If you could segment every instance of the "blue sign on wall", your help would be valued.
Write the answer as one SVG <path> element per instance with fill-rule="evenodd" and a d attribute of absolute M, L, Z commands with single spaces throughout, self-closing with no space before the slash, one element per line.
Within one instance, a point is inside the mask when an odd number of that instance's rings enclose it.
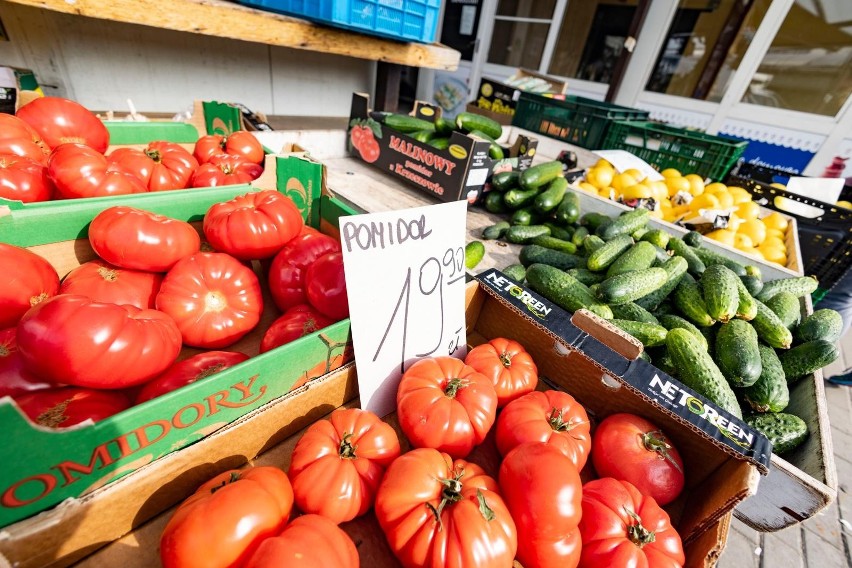
<path fill-rule="evenodd" d="M 743 161 L 747 163 L 775 169 L 788 172 L 792 175 L 800 175 L 816 153 L 808 151 L 745 138 L 724 133 L 724 136 L 740 140 L 745 140 L 749 142 L 742 157 Z"/>

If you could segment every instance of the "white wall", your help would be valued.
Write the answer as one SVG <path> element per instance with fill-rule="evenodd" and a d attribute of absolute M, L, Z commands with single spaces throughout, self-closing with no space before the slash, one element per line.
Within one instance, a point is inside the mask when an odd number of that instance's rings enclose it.
<path fill-rule="evenodd" d="M 140 112 L 176 112 L 188 109 L 194 99 L 240 102 L 254 110 L 274 115 L 323 116 L 348 116 L 352 91 L 372 92 L 376 63 L 365 60 L 265 45 L 69 15 L 16 5 L 3 3 L 2 20 L 11 41 L 0 43 L 0 64 L 31 68 L 47 94 L 72 98 L 90 109 L 126 111 L 129 97 Z"/>

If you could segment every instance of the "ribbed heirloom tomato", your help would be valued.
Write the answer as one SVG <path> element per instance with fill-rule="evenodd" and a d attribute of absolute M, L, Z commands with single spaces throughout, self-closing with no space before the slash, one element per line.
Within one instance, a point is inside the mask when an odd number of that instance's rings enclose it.
<path fill-rule="evenodd" d="M 29 158 L 43 165 L 46 164 L 50 150 L 35 130 L 27 123 L 12 115 L 0 113 L 0 153 L 16 155 Z"/>
<path fill-rule="evenodd" d="M 245 184 L 257 179 L 263 172 L 263 167 L 240 156 L 226 154 L 214 155 L 205 163 L 200 164 L 193 174 L 190 181 L 191 187 L 203 187 Z"/>
<path fill-rule="evenodd" d="M 298 517 L 283 530 L 280 535 L 264 540 L 246 564 L 244 568 L 271 568 L 275 567 L 298 568 L 358 568 L 360 564 L 358 552 L 350 537 L 332 521 L 318 515 L 309 514 Z"/>
<path fill-rule="evenodd" d="M 561 391 L 550 390 L 531 392 L 509 403 L 503 410 L 497 419 L 496 442 L 501 455 L 505 456 L 514 448 L 525 442 L 545 442 L 555 447 L 571 459 L 579 471 L 583 468 L 588 458 L 591 446 L 590 422 L 584 408 L 570 395 Z"/>
<path fill-rule="evenodd" d="M 95 252 L 106 261 L 123 268 L 156 272 L 166 272 L 180 259 L 193 254 L 199 251 L 201 243 L 198 233 L 189 223 L 140 209 L 126 206 L 113 206 L 102 211 L 94 218 L 89 227 L 89 240 Z"/>
<path fill-rule="evenodd" d="M 161 374 L 143 385 L 142 389 L 136 397 L 136 405 L 155 398 L 182 387 L 204 379 L 244 361 L 249 359 L 248 355 L 240 352 L 216 351 L 204 351 L 174 364 Z"/>
<path fill-rule="evenodd" d="M 26 249 L 0 242 L 0 329 L 16 325 L 26 311 L 37 304 L 57 294 L 60 286 L 59 277 L 52 265 L 42 257 Z"/>
<path fill-rule="evenodd" d="M 642 495 L 637 488 L 628 482 L 609 478 L 603 478 L 588 482 L 583 486 L 582 509 L 582 518 L 579 525 L 583 546 L 580 564 L 581 568 L 607 568 L 615 566 L 631 566 L 653 568 L 679 568 L 683 566 L 685 559 L 680 536 L 672 526 L 668 514 L 650 497 Z"/>
<path fill-rule="evenodd" d="M 434 448 L 458 458 L 467 456 L 475 446 L 482 442 L 495 421 L 497 406 L 497 396 L 490 379 L 466 365 L 459 359 L 444 356 L 422 359 L 413 364 L 402 376 L 397 393 L 397 408 L 400 425 L 407 438 L 416 447 Z"/>
<path fill-rule="evenodd" d="M 305 273 L 305 292 L 309 303 L 320 312 L 335 321 L 339 321 L 349 316 L 349 308 L 342 253 L 338 252 L 332 252 L 319 257 L 309 265 Z"/>
<path fill-rule="evenodd" d="M 286 474 L 276 467 L 263 466 L 237 470 L 226 471 L 200 486 L 194 494 L 180 504 L 165 528 L 160 540 L 160 555 L 164 568 L 228 568 L 244 565 L 265 539 L 278 535 L 287 523 L 293 504 L 292 488 Z"/>
<path fill-rule="evenodd" d="M 110 164 L 102 154 L 87 146 L 80 144 L 61 144 L 52 151 L 47 164 L 47 175 L 55 188 L 55 197 L 62 199 L 67 199 L 143 193 L 149 191 L 144 183 L 134 175 L 120 170 L 114 165 Z"/>
<path fill-rule="evenodd" d="M 259 352 L 263 353 L 331 325 L 334 321 L 324 316 L 307 304 L 295 305 L 273 322 L 266 331 L 261 341 Z"/>
<path fill-rule="evenodd" d="M 45 380 L 26 370 L 17 350 L 16 333 L 16 327 L 0 330 L 0 398 L 7 396 L 14 397 L 34 391 L 55 388 L 56 384 Z"/>
<path fill-rule="evenodd" d="M 322 420 L 311 425 L 299 441 L 293 451 L 289 473 L 293 486 L 296 505 L 304 512 L 318 514 L 337 523 L 346 522 L 364 514 L 373 506 L 376 492 L 386 467 L 400 455 L 400 445 L 395 430 L 373 413 L 355 408 L 335 410 L 327 420 Z"/>
<path fill-rule="evenodd" d="M 465 363 L 491 379 L 495 387 L 498 398 L 498 408 L 502 408 L 512 400 L 529 392 L 534 391 L 538 382 L 538 371 L 533 359 L 520 343 L 506 338 L 496 338 L 484 344 L 474 347 L 465 358 Z"/>
<path fill-rule="evenodd" d="M 378 490 L 375 508 L 376 516 L 391 549 L 404 567 L 455 568 L 511 568 L 518 544 L 515 523 L 506 506 L 496 482 L 477 465 L 463 460 L 453 460 L 449 455 L 430 448 L 419 448 L 402 455 L 389 466 Z"/>
<path fill-rule="evenodd" d="M 36 424 L 52 428 L 66 428 L 88 420 L 96 422 L 105 419 L 130 407 L 131 403 L 125 394 L 119 391 L 72 387 L 62 387 L 31 392 L 15 397 L 15 401 L 29 418 Z"/>
<path fill-rule="evenodd" d="M 39 97 L 24 105 L 17 111 L 16 116 L 30 125 L 43 139 L 51 149 L 65 143 L 73 143 L 84 144 L 103 154 L 107 149 L 109 142 L 109 133 L 103 122 L 93 113 L 78 103 L 70 100 L 58 97 Z"/>
<path fill-rule="evenodd" d="M 29 158 L 10 154 L 0 154 L 0 197 L 13 200 L 17 200 L 27 203 L 46 201 L 52 197 L 53 187 L 46 175 L 46 169 L 44 165 Z"/>
<path fill-rule="evenodd" d="M 187 188 L 193 173 L 198 166 L 196 159 L 186 150 L 178 144 L 164 141 L 153 141 L 143 150 L 132 148 L 120 148 L 113 151 L 107 158 L 110 164 L 117 166 L 121 170 L 134 175 L 144 182 L 149 191 L 161 191 Z"/>
<path fill-rule="evenodd" d="M 204 217 L 203 232 L 212 247 L 218 251 L 225 252 L 241 260 L 262 259 L 272 257 L 284 246 L 300 233 L 304 224 L 301 214 L 290 198 L 275 190 L 263 190 L 238 196 L 228 201 L 215 204 L 209 208 Z"/>
<path fill-rule="evenodd" d="M 236 131 L 227 136 L 217 135 L 208 135 L 200 137 L 195 144 L 194 155 L 200 165 L 206 163 L 213 157 L 225 154 L 239 156 L 250 162 L 262 165 L 265 155 L 262 144 L 253 134 L 247 131 Z"/>
<path fill-rule="evenodd" d="M 268 284 L 274 302 L 280 310 L 285 311 L 294 306 L 308 302 L 304 286 L 307 268 L 320 257 L 330 252 L 340 252 L 340 245 L 338 240 L 318 232 L 314 231 L 296 237 L 287 243 L 283 247 L 274 257 L 268 271 Z"/>
<path fill-rule="evenodd" d="M 159 273 L 124 269 L 110 264 L 100 259 L 96 259 L 80 265 L 65 276 L 60 287 L 59 294 L 74 294 L 86 296 L 95 301 L 119 304 L 129 304 L 141 309 L 154 308 L 155 300 L 163 275 Z"/>

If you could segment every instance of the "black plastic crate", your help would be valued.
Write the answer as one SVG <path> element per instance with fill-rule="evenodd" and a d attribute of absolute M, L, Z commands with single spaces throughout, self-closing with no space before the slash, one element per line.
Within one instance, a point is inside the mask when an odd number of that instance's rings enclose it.
<path fill-rule="evenodd" d="M 786 185 L 791 177 L 810 177 L 804 176 L 800 173 L 793 173 L 770 167 L 752 164 L 740 161 L 730 173 L 728 178 L 732 178 L 737 177 L 750 179 L 762 182 L 767 184 L 776 183 Z M 852 201 L 852 185 L 847 179 L 847 181 L 840 193 L 839 200 Z M 726 184 L 730 185 L 726 179 Z"/>

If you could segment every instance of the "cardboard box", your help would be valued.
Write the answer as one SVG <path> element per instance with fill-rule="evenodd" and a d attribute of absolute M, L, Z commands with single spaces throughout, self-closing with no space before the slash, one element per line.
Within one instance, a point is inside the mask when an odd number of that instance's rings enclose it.
<path fill-rule="evenodd" d="M 30 423 L 10 398 L 0 398 L 0 420 L 8 437 L 0 447 L 0 527 L 24 519 L 67 500 L 72 500 L 46 516 L 55 520 L 67 516 L 87 494 L 202 438 L 286 393 L 296 385 L 339 367 L 351 358 L 351 343 L 348 319 L 258 356 L 260 340 L 271 322 L 280 315 L 265 289 L 264 312 L 256 329 L 228 349 L 241 351 L 252 357 L 249 361 L 93 424 L 59 430 L 37 427 Z M 267 158 L 266 173 L 253 184 L 28 204 L 13 202 L 0 210 L 0 241 L 27 247 L 48 260 L 61 276 L 95 256 L 86 238 L 89 221 L 100 211 L 113 205 L 130 205 L 191 222 L 201 221 L 209 206 L 253 190 L 276 189 L 291 197 L 310 225 L 336 235 L 337 219 L 354 211 L 323 192 L 323 166 L 298 154 Z M 180 357 L 196 354 L 198 349 L 184 348 Z M 258 263 L 254 263 L 261 282 L 265 282 Z"/>
<path fill-rule="evenodd" d="M 525 89 L 510 85 L 503 81 L 482 77 L 480 83 L 475 100 L 468 105 L 468 111 L 471 111 L 471 107 L 487 112 L 487 116 L 491 116 L 503 124 L 511 124 L 520 95 Z M 519 79 L 540 79 L 548 82 L 551 86 L 547 91 L 537 93 L 545 96 L 556 98 L 564 97 L 568 87 L 567 82 L 526 69 L 518 69 L 513 76 Z"/>
<path fill-rule="evenodd" d="M 465 199 L 474 204 L 480 196 L 482 189 L 494 171 L 511 167 L 524 170 L 531 164 L 537 147 L 537 140 L 518 133 L 512 138 L 506 151 L 507 159 L 496 160 L 489 157 L 488 152 L 490 145 L 488 141 L 455 131 L 450 135 L 450 147 L 446 150 L 439 150 L 406 134 L 389 129 L 374 121 L 374 126 L 378 131 L 375 137 L 379 151 L 377 156 L 364 159 L 359 150 L 353 147 L 348 139 L 347 143 L 350 155 L 371 163 L 375 167 L 401 179 L 446 202 Z M 354 92 L 350 116 L 350 132 L 354 125 L 371 119 L 368 95 Z M 440 116 L 440 108 L 419 102 L 415 111 L 418 117 L 432 122 Z M 504 131 L 503 140 L 508 135 Z"/>
<path fill-rule="evenodd" d="M 496 290 L 485 283 L 469 283 L 466 296 L 467 337 L 472 346 L 501 335 L 520 341 L 529 349 L 540 370 L 555 386 L 572 394 L 584 405 L 595 422 L 614 412 L 636 412 L 657 423 L 674 440 L 686 462 L 687 487 L 682 496 L 666 508 L 684 540 L 688 568 L 714 566 L 726 542 L 731 508 L 756 491 L 761 464 L 743 455 L 715 437 L 708 436 L 668 408 L 650 401 L 636 386 L 633 376 L 648 369 L 616 352 L 620 351 L 638 353 L 638 344 L 606 326 L 592 316 L 575 315 L 592 333 L 584 332 L 565 319 L 567 314 L 543 320 L 508 303 L 512 295 L 492 295 Z M 173 456 L 186 469 L 192 453 L 205 453 L 220 461 L 235 453 L 240 455 L 264 447 L 256 441 L 266 435 L 270 422 L 287 424 L 286 431 L 293 434 L 288 417 L 298 414 L 299 397 L 286 398 Z M 83 566 L 155 567 L 159 565 L 157 545 L 161 533 L 173 511 L 167 511 L 84 561 Z M 399 566 L 387 545 L 372 513 L 341 526 L 357 545 L 362 566 L 379 568 Z M 313 408 L 321 407 L 329 411 L 343 404 L 357 405 L 356 369 L 349 367 L 308 384 Z M 273 465 L 287 469 L 294 444 L 301 437 L 298 432 L 251 461 L 253 465 Z M 468 457 L 495 476 L 500 459 L 491 437 Z M 147 471 L 137 472 L 137 484 L 146 488 L 168 462 L 163 460 Z M 144 505 L 144 499 L 132 498 L 121 508 L 134 510 Z M 600 365 L 603 359 L 614 363 L 619 370 L 607 370 Z M 36 538 L 29 537 L 29 551 L 38 552 Z M 555 324 L 567 335 L 557 336 L 549 326 Z M 97 509 L 107 515 L 117 514 L 102 506 Z M 17 557 L 25 558 L 22 540 Z M 386 420 L 396 426 L 394 414 Z M 98 496 L 90 504 L 100 506 Z M 762 447 L 759 438 L 752 446 Z"/>

